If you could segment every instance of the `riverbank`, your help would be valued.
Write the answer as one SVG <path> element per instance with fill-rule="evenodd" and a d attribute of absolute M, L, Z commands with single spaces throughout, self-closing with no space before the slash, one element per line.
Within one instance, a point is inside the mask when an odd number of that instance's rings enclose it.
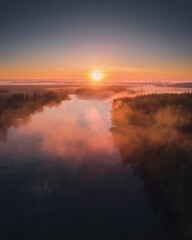
<path fill-rule="evenodd" d="M 0 140 L 5 141 L 6 139 L 7 133 L 7 129 L 12 126 L 18 127 L 21 125 L 26 123 L 30 118 L 31 114 L 34 114 L 35 112 L 42 111 L 44 106 L 54 106 L 58 105 L 64 100 L 68 100 L 70 99 L 68 95 L 66 94 L 58 95 L 58 94 L 51 91 L 36 92 L 36 91 L 32 93 L 29 92 L 25 93 L 12 93 L 7 90 L 8 91 L 2 91 L 0 94 Z"/>
<path fill-rule="evenodd" d="M 182 94 L 154 94 L 132 98 L 123 98 L 114 100 L 112 112 L 112 122 L 113 126 L 111 129 L 115 146 L 119 149 L 124 165 L 130 164 L 139 166 L 147 171 L 157 184 L 170 204 L 172 213 L 179 219 L 181 233 L 185 236 L 185 239 L 191 239 L 192 235 L 192 191 L 191 184 L 192 180 L 191 176 L 192 168 L 192 112 L 191 108 L 192 104 L 192 93 L 184 93 Z"/>

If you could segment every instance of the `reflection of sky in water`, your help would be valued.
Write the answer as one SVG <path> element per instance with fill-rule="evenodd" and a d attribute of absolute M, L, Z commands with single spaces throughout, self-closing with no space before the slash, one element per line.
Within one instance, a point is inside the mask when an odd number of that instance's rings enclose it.
<path fill-rule="evenodd" d="M 72 95 L 72 100 L 63 102 L 60 106 L 51 108 L 45 107 L 44 111 L 33 115 L 28 124 L 19 128 L 11 127 L 8 132 L 8 137 L 6 142 L 0 142 L 1 162 L 0 175 L 3 193 L 7 197 L 0 199 L 0 203 L 3 204 L 8 200 L 14 198 L 11 207 L 5 208 L 5 215 L 10 214 L 4 224 L 13 224 L 13 227 L 18 228 L 12 222 L 19 221 L 27 228 L 27 222 L 33 222 L 33 231 L 35 237 L 36 222 L 35 218 L 41 218 L 41 214 L 48 216 L 44 220 L 46 234 L 49 233 L 49 229 L 55 221 L 59 227 L 62 223 L 69 229 L 73 227 L 81 230 L 78 231 L 101 229 L 109 236 L 111 235 L 132 237 L 130 239 L 166 239 L 159 222 L 159 214 L 155 216 L 149 206 L 143 185 L 138 176 L 133 177 L 133 170 L 128 166 L 122 169 L 122 163 L 117 149 L 114 149 L 109 129 L 111 124 L 110 121 L 110 102 L 80 100 Z M 32 216 L 26 213 L 26 209 L 31 208 L 26 199 L 33 199 L 32 211 L 36 212 Z M 12 211 L 15 207 L 20 212 L 15 216 Z M 14 178 L 14 188 L 10 187 L 10 182 Z M 21 221 L 20 215 L 24 216 Z"/>
<path fill-rule="evenodd" d="M 72 101 L 65 101 L 58 107 L 50 108 L 46 106 L 43 112 L 33 115 L 32 120 L 25 126 L 18 128 L 10 127 L 8 134 L 8 138 L 6 143 L 0 143 L 0 149 L 2 154 L 5 154 L 6 157 L 14 159 L 18 157 L 27 159 L 31 157 L 40 158 L 57 158 L 72 165 L 84 164 L 89 161 L 88 159 L 92 158 L 91 165 L 94 157 L 95 164 L 99 162 L 103 164 L 107 161 L 107 165 L 113 165 L 120 164 L 120 161 L 117 150 L 114 150 L 109 130 L 110 122 L 110 103 L 108 102 L 93 101 L 79 100 L 74 95 Z M 106 159 L 110 157 L 110 161 Z"/>

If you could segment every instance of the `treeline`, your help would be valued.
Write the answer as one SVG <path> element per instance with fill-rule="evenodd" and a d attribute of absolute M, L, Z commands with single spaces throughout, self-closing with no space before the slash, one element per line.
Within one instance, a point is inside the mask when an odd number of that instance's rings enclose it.
<path fill-rule="evenodd" d="M 118 148 L 122 157 L 124 164 L 131 164 L 140 168 L 140 171 L 147 172 L 153 181 L 156 182 L 165 197 L 170 204 L 172 213 L 179 219 L 180 229 L 185 239 L 192 239 L 192 151 L 192 134 L 190 130 L 192 129 L 192 93 L 184 93 L 182 94 L 155 94 L 140 96 L 133 98 L 126 98 L 114 100 L 112 112 L 112 134 L 115 146 Z"/>
<path fill-rule="evenodd" d="M 128 105 L 130 107 L 135 110 L 142 110 L 146 112 L 147 113 L 153 113 L 157 111 L 161 108 L 168 107 L 173 107 L 182 110 L 192 110 L 192 93 L 172 94 L 166 93 L 162 93 L 164 94 L 153 94 L 136 96 L 135 98 L 125 98 L 123 99 L 123 103 Z M 118 102 L 118 99 L 114 100 Z"/>
<path fill-rule="evenodd" d="M 8 93 L 9 91 L 9 90 L 4 88 L 0 88 L 0 93 Z"/>
<path fill-rule="evenodd" d="M 173 127 L 179 131 L 188 133 L 192 132 L 192 93 L 173 94 L 169 94 L 165 93 L 166 94 L 153 94 L 136 96 L 135 98 L 131 98 L 115 99 L 113 105 L 114 111 L 118 107 L 126 109 L 125 113 L 129 112 L 128 116 L 123 118 L 123 122 L 126 124 L 143 127 L 147 127 L 154 126 L 159 123 L 159 127 L 161 126 L 168 126 Z M 122 117 L 117 117 L 115 121 L 120 121 Z"/>
<path fill-rule="evenodd" d="M 22 120 L 23 120 L 30 117 L 30 115 L 37 111 L 42 110 L 43 106 L 48 105 L 50 106 L 59 104 L 62 100 L 69 99 L 67 94 L 63 93 L 62 96 L 57 96 L 59 95 L 52 91 L 47 91 L 43 92 L 35 92 L 30 94 L 28 93 L 16 93 L 10 94 L 0 95 L 0 140 L 6 141 L 7 131 L 7 129 L 12 126 L 18 127 L 21 123 L 22 125 Z"/>
<path fill-rule="evenodd" d="M 135 91 L 131 90 L 124 86 L 108 85 L 104 85 L 100 86 L 94 85 L 95 86 L 82 87 L 77 89 L 75 93 L 76 93 L 77 96 L 81 98 L 104 99 L 112 98 L 116 96 L 116 95 L 121 93 L 128 94 L 133 94 L 134 92 Z"/>
<path fill-rule="evenodd" d="M 127 88 L 123 86 L 117 86 L 113 85 L 105 86 L 101 85 L 103 86 L 95 86 L 83 87 L 79 88 L 76 90 L 76 94 L 86 94 L 84 93 L 91 94 L 100 94 L 104 92 L 109 91 L 117 93 L 118 92 L 127 90 Z"/>
<path fill-rule="evenodd" d="M 27 105 L 33 109 L 34 108 L 38 105 L 43 105 L 51 101 L 55 101 L 58 102 L 62 100 L 67 98 L 67 95 L 64 94 L 62 98 L 52 91 L 49 91 L 45 92 L 35 92 L 31 94 L 27 93 L 16 93 L 4 96 L 0 96 L 0 114 L 10 109 L 18 109 L 23 107 L 21 106 Z"/>

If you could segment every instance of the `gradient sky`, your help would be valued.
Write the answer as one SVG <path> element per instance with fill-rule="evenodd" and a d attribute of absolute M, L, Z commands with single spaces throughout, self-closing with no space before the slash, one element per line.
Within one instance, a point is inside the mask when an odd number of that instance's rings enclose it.
<path fill-rule="evenodd" d="M 0 79 L 5 80 L 49 79 L 79 80 L 88 79 L 88 72 L 98 69 L 106 73 L 106 79 L 113 80 L 179 80 L 188 81 L 192 79 L 192 0 L 186 0 L 98 0 L 94 1 L 88 0 L 1 0 L 0 15 Z"/>

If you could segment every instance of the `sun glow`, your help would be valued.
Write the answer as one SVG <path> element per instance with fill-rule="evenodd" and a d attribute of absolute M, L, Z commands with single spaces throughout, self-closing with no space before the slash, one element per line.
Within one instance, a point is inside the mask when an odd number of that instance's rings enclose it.
<path fill-rule="evenodd" d="M 91 72 L 90 75 L 92 80 L 97 81 L 101 81 L 104 77 L 104 73 L 97 71 L 93 71 L 95 72 Z"/>

